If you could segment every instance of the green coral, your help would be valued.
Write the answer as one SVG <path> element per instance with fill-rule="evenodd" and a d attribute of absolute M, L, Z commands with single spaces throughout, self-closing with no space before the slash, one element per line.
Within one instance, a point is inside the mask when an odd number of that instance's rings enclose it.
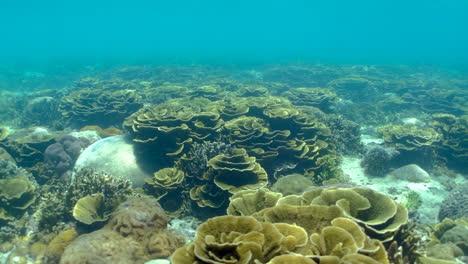
<path fill-rule="evenodd" d="M 218 187 L 231 193 L 235 193 L 241 190 L 250 189 L 257 189 L 265 186 L 268 182 L 268 177 L 266 172 L 256 160 L 254 157 L 250 157 L 247 153 L 246 150 L 241 148 L 242 149 L 233 149 L 231 153 L 218 155 L 208 161 L 209 168 L 203 177 L 208 180 L 212 180 Z"/>
<path fill-rule="evenodd" d="M 410 191 L 406 193 L 404 197 L 403 203 L 409 211 L 414 211 L 418 209 L 422 204 L 423 201 L 422 200 L 421 196 L 418 192 L 414 191 Z"/>
<path fill-rule="evenodd" d="M 379 134 L 384 138 L 385 143 L 399 151 L 401 153 L 395 159 L 396 166 L 402 166 L 413 163 L 417 164 L 422 167 L 427 169 L 432 167 L 434 165 L 437 158 L 437 152 L 436 152 L 442 138 L 442 135 L 434 129 L 429 127 L 421 127 L 414 125 L 389 125 L 378 128 Z"/>
<path fill-rule="evenodd" d="M 8 240 L 14 236 L 23 234 L 26 230 L 26 225 L 21 222 L 26 217 L 32 206 L 37 200 L 39 187 L 30 173 L 7 160 L 0 160 L 0 223 L 2 227 L 0 229 L 0 238 Z"/>
<path fill-rule="evenodd" d="M 234 193 L 241 190 L 259 188 L 269 182 L 273 182 L 284 173 L 292 173 L 297 171 L 304 172 L 313 180 L 319 182 L 333 178 L 338 178 L 341 173 L 335 151 L 335 145 L 329 144 L 332 133 L 329 128 L 312 113 L 306 113 L 295 107 L 287 99 L 271 96 L 261 97 L 227 98 L 221 101 L 212 101 L 200 98 L 182 98 L 170 100 L 163 104 L 143 108 L 127 118 L 123 126 L 142 153 L 146 153 L 150 159 L 157 159 L 162 166 L 175 168 L 183 170 L 185 177 L 178 185 L 181 189 L 183 204 L 190 204 L 204 208 L 223 208 L 229 195 L 222 192 Z M 155 182 L 147 182 L 149 192 L 163 199 L 173 199 L 170 191 L 158 187 L 158 191 L 150 187 Z M 227 146 L 208 152 L 200 149 L 204 142 L 211 142 L 218 146 Z M 242 149 L 245 154 L 233 153 L 232 148 Z M 232 149 L 217 156 L 212 154 L 222 150 Z M 247 159 L 241 158 L 244 154 Z M 164 208 L 165 203 L 161 200 Z"/>
<path fill-rule="evenodd" d="M 282 94 L 284 96 L 290 100 L 294 105 L 303 106 L 309 106 L 316 107 L 323 111 L 327 112 L 331 111 L 332 106 L 337 99 L 336 95 L 333 90 L 319 87 L 313 88 L 296 88 L 290 89 Z"/>
<path fill-rule="evenodd" d="M 130 114 L 138 109 L 142 106 L 141 95 L 134 90 L 126 90 L 108 91 L 97 89 L 81 89 L 71 92 L 69 95 L 62 97 L 59 107 L 59 111 L 65 119 L 82 126 L 89 125 L 98 125 L 102 127 L 108 127 L 114 125 L 118 125 Z"/>
<path fill-rule="evenodd" d="M 466 115 L 459 117 L 449 114 L 435 114 L 432 116 L 433 120 L 429 124 L 442 135 L 442 137 L 438 151 L 439 157 L 443 159 L 446 164 L 451 168 L 464 172 L 468 171 L 466 164 L 468 164 L 468 115 Z"/>

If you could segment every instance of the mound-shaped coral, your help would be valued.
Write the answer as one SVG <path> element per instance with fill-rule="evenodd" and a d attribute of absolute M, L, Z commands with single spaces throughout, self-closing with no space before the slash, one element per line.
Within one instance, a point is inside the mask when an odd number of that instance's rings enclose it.
<path fill-rule="evenodd" d="M 296 173 L 280 177 L 272 186 L 271 189 L 273 191 L 278 192 L 284 195 L 290 195 L 295 194 L 299 195 L 303 193 L 307 189 L 314 185 L 311 179 L 306 177 L 303 175 Z"/>
<path fill-rule="evenodd" d="M 79 155 L 85 147 L 89 145 L 89 140 L 85 138 L 81 137 L 77 138 L 70 135 L 64 135 L 55 143 L 50 145 L 46 148 L 44 153 L 45 163 L 57 173 L 61 175 L 69 170 L 73 168 L 73 166 Z"/>
<path fill-rule="evenodd" d="M 174 250 L 184 244 L 184 239 L 179 235 L 171 232 L 167 230 L 167 225 L 168 219 L 164 212 L 156 200 L 144 197 L 127 200 L 119 206 L 108 223 L 100 230 L 80 236 L 69 245 L 65 250 L 60 260 L 60 264 L 77 263 L 143 263 L 152 259 L 159 258 L 164 258 L 170 256 Z"/>
<path fill-rule="evenodd" d="M 47 89 L 46 91 L 38 92 L 34 98 L 30 99 L 24 107 L 25 123 L 36 125 L 42 125 L 50 127 L 54 127 L 58 125 L 60 121 L 61 115 L 58 110 L 59 100 L 57 99 L 61 95 L 55 90 L 49 90 L 48 94 L 46 93 Z"/>
<path fill-rule="evenodd" d="M 450 192 L 448 196 L 444 199 L 439 210 L 438 219 L 441 221 L 447 218 L 455 219 L 463 217 L 468 217 L 468 183 L 459 186 Z"/>
<path fill-rule="evenodd" d="M 383 176 L 387 174 L 390 170 L 392 166 L 393 161 L 395 157 L 399 155 L 399 152 L 393 149 L 382 146 L 375 146 L 368 149 L 363 158 L 361 162 L 361 165 L 364 169 L 366 173 L 372 176 Z"/>

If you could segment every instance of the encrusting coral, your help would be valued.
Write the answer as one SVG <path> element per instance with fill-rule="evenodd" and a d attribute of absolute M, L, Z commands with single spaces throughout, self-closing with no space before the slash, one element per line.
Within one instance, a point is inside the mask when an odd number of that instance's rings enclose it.
<path fill-rule="evenodd" d="M 168 219 L 164 211 L 159 205 L 156 200 L 146 197 L 140 197 L 131 199 L 119 205 L 109 221 L 102 229 L 88 234 L 81 235 L 70 244 L 65 250 L 60 261 L 61 264 L 92 263 L 144 263 L 152 259 L 169 257 L 175 249 L 185 244 L 184 238 L 181 235 L 167 230 Z"/>

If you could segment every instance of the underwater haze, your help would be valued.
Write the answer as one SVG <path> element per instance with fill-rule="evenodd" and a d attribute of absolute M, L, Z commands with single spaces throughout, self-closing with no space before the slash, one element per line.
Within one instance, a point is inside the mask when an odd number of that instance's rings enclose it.
<path fill-rule="evenodd" d="M 468 263 L 468 0 L 287 0 L 281 1 L 227 0 L 0 0 L 0 264 L 34 263 L 39 264 L 115 263 L 136 264 L 293 264 L 304 263 L 451 264 Z"/>
<path fill-rule="evenodd" d="M 396 63 L 465 64 L 468 58 L 468 0 L 416 0 L 412 1 L 394 0 L 373 1 L 369 0 L 355 1 L 335 0 L 325 1 L 299 0 L 281 1 L 277 0 L 263 1 L 240 0 L 236 1 L 194 0 L 154 1 L 145 0 L 125 1 L 49 1 L 5 0 L 0 2 L 0 58 L 14 61 L 55 60 L 87 60 L 114 59 L 119 61 L 163 59 L 173 61 L 207 61 L 228 62 L 235 61 L 258 62 L 271 62 L 295 60 L 348 63 L 374 63 L 381 64 Z"/>

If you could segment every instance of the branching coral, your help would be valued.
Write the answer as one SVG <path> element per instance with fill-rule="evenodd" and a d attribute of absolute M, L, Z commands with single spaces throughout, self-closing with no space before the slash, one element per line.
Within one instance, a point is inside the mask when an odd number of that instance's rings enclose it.
<path fill-rule="evenodd" d="M 135 194 L 131 187 L 131 183 L 127 180 L 115 178 L 105 173 L 95 171 L 91 169 L 81 169 L 75 177 L 76 180 L 69 185 L 68 190 L 65 196 L 65 201 L 66 207 L 70 209 L 75 207 L 80 200 L 85 197 L 88 197 L 87 200 L 82 200 L 82 202 L 88 202 L 95 201 L 88 205 L 88 210 L 83 212 L 91 213 L 98 210 L 101 212 L 100 214 L 103 219 L 107 219 L 112 211 L 123 201 L 124 201 Z M 97 195 L 102 197 L 98 202 L 95 197 L 90 199 L 91 195 Z M 80 215 L 78 220 L 82 219 L 89 216 Z M 93 205 L 97 208 L 92 208 Z"/>

